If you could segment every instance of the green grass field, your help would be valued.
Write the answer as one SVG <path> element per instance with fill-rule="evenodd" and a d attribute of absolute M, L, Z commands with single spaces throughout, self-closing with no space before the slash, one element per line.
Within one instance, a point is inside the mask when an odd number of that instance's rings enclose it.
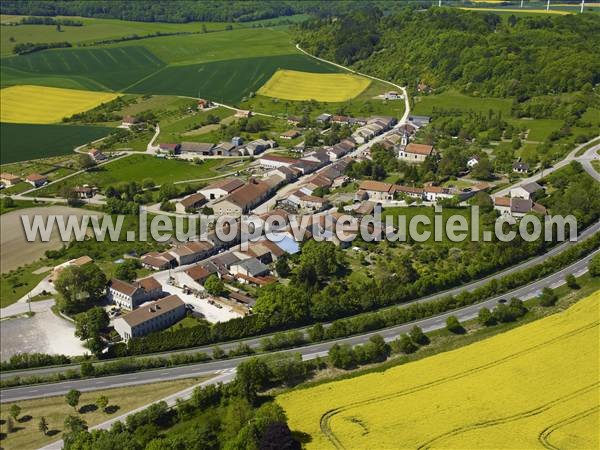
<path fill-rule="evenodd" d="M 417 115 L 431 115 L 434 109 L 450 109 L 464 111 L 488 112 L 491 109 L 501 111 L 505 117 L 509 117 L 512 103 L 511 99 L 501 99 L 485 97 L 472 97 L 450 89 L 442 93 L 425 96 L 416 97 L 414 107 L 413 113 Z"/>
<path fill-rule="evenodd" d="M 290 36 L 285 31 L 273 29 L 240 29 L 231 31 L 181 36 L 168 36 L 136 41 L 134 45 L 141 45 L 161 60 L 169 64 L 194 64 L 215 61 L 220 61 L 243 58 L 293 54 L 298 53 L 292 44 Z M 131 41 L 115 44 L 115 47 L 126 47 L 132 45 Z"/>
<path fill-rule="evenodd" d="M 169 66 L 129 87 L 125 92 L 138 93 L 168 94 L 199 97 L 207 97 L 215 101 L 232 104 L 236 104 L 241 101 L 243 97 L 257 91 L 271 76 L 275 71 L 281 68 L 318 73 L 334 73 L 339 71 L 335 67 L 301 55 L 290 55 L 270 56 L 211 62 L 202 64 Z"/>
<path fill-rule="evenodd" d="M 67 154 L 71 153 L 75 147 L 96 140 L 109 134 L 113 129 L 108 127 L 79 125 L 41 125 L 0 123 L 0 145 L 2 149 L 0 159 L 1 164 Z"/>
<path fill-rule="evenodd" d="M 114 39 L 135 34 L 140 36 L 149 35 L 159 32 L 163 33 L 186 32 L 199 32 L 204 24 L 209 32 L 223 30 L 229 24 L 208 22 L 200 23 L 196 22 L 184 23 L 137 22 L 112 19 L 103 19 L 76 17 L 67 18 L 83 22 L 83 27 L 63 26 L 59 33 L 54 25 L 22 25 L 3 28 L 0 39 L 0 56 L 7 56 L 12 54 L 12 50 L 16 44 L 26 42 L 58 42 L 67 41 L 73 43 L 87 43 L 102 40 Z M 18 22 L 21 16 L 13 16 L 9 18 L 3 15 L 3 23 L 10 22 Z M 243 25 L 233 23 L 236 28 Z"/>
<path fill-rule="evenodd" d="M 134 154 L 102 166 L 96 170 L 78 175 L 35 192 L 36 196 L 51 195 L 58 192 L 62 187 L 88 184 L 96 186 L 102 189 L 109 185 L 124 182 L 134 181 L 140 183 L 145 179 L 150 178 L 158 185 L 166 183 L 187 180 L 197 180 L 215 177 L 224 174 L 217 170 L 226 164 L 235 163 L 236 159 L 213 159 L 207 160 L 200 164 L 184 161 L 162 159 L 147 155 Z"/>
<path fill-rule="evenodd" d="M 59 49 L 44 51 L 2 59 L 2 79 L 7 68 L 12 70 L 13 76 L 9 69 L 7 80 L 4 84 L 27 84 L 29 75 L 38 78 L 48 75 L 69 78 L 74 76 L 76 80 L 83 77 L 89 80 L 89 89 L 95 82 L 96 90 L 108 90 L 117 91 L 122 90 L 137 81 L 155 72 L 164 66 L 163 62 L 143 46 L 130 45 L 122 47 L 106 48 L 89 48 Z M 13 75 L 15 70 L 24 72 L 20 78 Z"/>
<path fill-rule="evenodd" d="M 434 218 L 436 215 L 433 207 L 421 206 L 415 207 L 399 207 L 383 208 L 382 217 L 394 216 L 394 225 L 398 226 L 398 217 L 405 216 L 407 231 L 411 221 L 415 216 L 420 215 L 427 217 L 430 221 L 430 225 L 419 225 L 418 230 L 422 232 L 430 231 L 431 235 L 430 239 L 425 243 L 434 243 Z M 447 239 L 447 235 L 445 231 L 445 227 L 446 223 L 451 216 L 457 215 L 465 218 L 470 226 L 471 220 L 471 212 L 470 208 L 444 208 L 441 215 L 443 219 L 442 223 L 444 227 L 442 235 L 443 242 L 453 243 Z M 470 234 L 470 230 L 467 237 L 463 243 L 467 241 Z"/>

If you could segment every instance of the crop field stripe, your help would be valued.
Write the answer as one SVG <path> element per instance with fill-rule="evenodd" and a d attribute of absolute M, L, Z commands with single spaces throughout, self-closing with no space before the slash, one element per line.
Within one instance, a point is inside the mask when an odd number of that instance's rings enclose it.
<path fill-rule="evenodd" d="M 143 82 L 148 79 L 156 75 L 165 70 L 170 66 L 164 66 L 159 68 L 154 72 L 153 72 L 142 78 L 136 81 L 132 84 L 121 89 L 119 91 L 126 92 L 138 84 Z"/>
<path fill-rule="evenodd" d="M 595 321 L 586 325 L 553 338 L 549 340 L 504 357 L 459 373 L 400 391 L 392 394 L 374 397 L 369 399 L 351 403 L 328 411 L 321 416 L 320 423 L 321 430 L 324 434 L 336 448 L 344 448 L 331 429 L 329 423 L 332 417 L 344 411 L 354 407 L 368 405 L 384 400 L 401 397 L 412 393 L 417 392 L 452 381 L 457 380 L 478 372 L 500 365 L 553 343 L 562 341 L 566 338 L 572 337 L 593 328 L 598 327 L 600 321 Z"/>
<path fill-rule="evenodd" d="M 549 438 L 552 433 L 561 428 L 572 423 L 587 417 L 600 411 L 600 404 L 593 407 L 570 416 L 547 427 L 539 434 L 538 439 L 541 444 L 546 448 L 553 450 L 561 450 L 549 442 Z"/>
<path fill-rule="evenodd" d="M 600 381 L 592 384 L 563 396 L 550 401 L 535 408 L 508 416 L 463 426 L 439 435 L 421 444 L 416 448 L 419 450 L 429 449 L 432 444 L 445 438 L 458 435 L 469 431 L 512 422 L 525 418 L 538 415 L 557 405 L 595 390 L 600 386 Z"/>

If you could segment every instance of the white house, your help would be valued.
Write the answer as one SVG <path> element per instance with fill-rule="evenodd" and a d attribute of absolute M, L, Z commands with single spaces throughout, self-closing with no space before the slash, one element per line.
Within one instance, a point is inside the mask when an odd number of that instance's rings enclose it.
<path fill-rule="evenodd" d="M 543 191 L 543 187 L 535 182 L 531 182 L 515 187 L 510 190 L 510 196 L 513 198 L 531 199 L 536 192 Z"/>
<path fill-rule="evenodd" d="M 480 158 L 477 156 L 472 156 L 467 162 L 467 166 L 470 170 L 471 169 L 478 164 L 479 164 Z"/>
<path fill-rule="evenodd" d="M 138 337 L 167 328 L 180 320 L 184 317 L 186 312 L 185 303 L 176 295 L 172 295 L 146 305 L 114 320 L 114 328 L 125 342 L 134 337 Z"/>
<path fill-rule="evenodd" d="M 117 279 L 110 280 L 107 291 L 107 296 L 108 300 L 122 307 L 132 310 L 136 308 L 142 303 L 160 298 L 163 294 L 162 287 L 160 283 L 152 277 L 150 277 L 131 283 Z"/>
<path fill-rule="evenodd" d="M 262 167 L 266 169 L 275 169 L 281 167 L 290 167 L 299 161 L 298 159 L 269 154 L 260 158 L 259 162 Z"/>

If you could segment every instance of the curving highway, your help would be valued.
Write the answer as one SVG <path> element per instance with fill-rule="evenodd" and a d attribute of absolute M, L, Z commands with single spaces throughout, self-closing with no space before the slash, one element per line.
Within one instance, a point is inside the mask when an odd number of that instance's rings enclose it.
<path fill-rule="evenodd" d="M 168 368 L 118 375 L 27 386 L 5 389 L 0 392 L 0 403 L 59 395 L 63 395 L 71 389 L 86 391 L 143 384 L 227 372 L 232 373 L 236 366 L 250 357 L 244 357 Z M 482 307 L 494 308 L 500 298 L 509 298 L 514 296 L 525 299 L 537 296 L 544 287 L 555 288 L 563 284 L 566 276 L 570 274 L 577 276 L 584 274 L 591 258 L 600 251 L 598 250 L 579 261 L 542 279 L 497 297 L 491 298 L 482 302 L 421 320 L 359 335 L 309 345 L 272 353 L 300 353 L 305 360 L 326 355 L 330 347 L 337 343 L 345 343 L 353 345 L 364 343 L 373 335 L 380 334 L 388 341 L 396 338 L 399 334 L 407 332 L 416 324 L 426 332 L 444 328 L 447 317 L 454 314 L 461 321 L 475 318 Z M 572 243 L 564 243 L 541 257 L 535 258 L 524 264 L 531 265 L 540 258 L 546 258 Z M 585 231 L 587 237 L 600 227 L 600 221 Z M 417 300 L 417 302 L 431 301 L 448 293 L 448 292 Z M 245 341 L 255 348 L 260 344 L 260 337 Z M 57 368 L 38 369 L 35 373 L 49 373 Z M 238 343 L 230 343 L 221 347 L 234 346 Z M 513 267 L 510 271 L 518 270 Z M 470 289 L 477 287 L 470 285 Z M 27 374 L 34 374 L 30 370 Z M 456 291 L 464 289 L 459 287 Z"/>

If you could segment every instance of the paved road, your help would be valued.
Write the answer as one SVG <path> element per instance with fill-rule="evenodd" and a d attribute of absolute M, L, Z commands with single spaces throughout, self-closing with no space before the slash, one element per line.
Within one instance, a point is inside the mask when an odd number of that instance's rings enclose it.
<path fill-rule="evenodd" d="M 567 165 L 572 161 L 577 160 L 581 162 L 587 172 L 597 180 L 600 181 L 600 175 L 594 170 L 589 161 L 600 147 L 600 142 L 592 147 L 581 156 L 577 157 L 577 153 L 583 148 L 593 142 L 599 140 L 598 136 L 589 141 L 578 146 L 573 150 L 562 160 L 556 163 L 551 167 L 537 173 L 527 178 L 521 179 L 512 185 L 505 188 L 493 194 L 494 197 L 498 197 L 507 196 L 514 187 L 540 180 L 542 178 L 547 176 L 551 173 Z"/>
<path fill-rule="evenodd" d="M 548 258 L 558 254 L 575 244 L 575 242 L 566 241 L 556 246 L 546 253 L 532 258 L 528 260 L 499 272 L 465 285 L 415 300 L 399 306 L 393 306 L 389 308 L 404 307 L 416 302 L 426 302 L 433 301 L 448 295 L 455 295 L 464 290 L 468 291 L 472 291 L 485 284 L 493 278 L 500 278 L 504 276 L 536 265 L 544 261 Z M 4 380 L 16 376 L 44 375 L 61 372 L 72 369 L 79 370 L 79 365 L 75 364 L 73 365 L 41 368 L 19 371 L 6 371 L 0 372 L 0 379 Z M 209 345 L 188 349 L 164 353 L 163 355 L 182 353 L 191 353 L 204 352 L 211 355 L 214 345 Z M 598 222 L 579 233 L 578 242 L 585 240 L 600 230 L 600 222 Z M 252 348 L 259 348 L 262 340 L 264 336 L 260 336 L 243 340 L 242 342 L 248 345 Z M 219 345 L 223 350 L 227 351 L 237 346 L 240 342 L 227 342 Z M 160 356 L 162 354 L 149 354 L 139 358 Z M 184 270 L 191 266 L 182 266 L 173 270 Z M 304 327 L 301 331 L 307 331 Z"/>
<path fill-rule="evenodd" d="M 235 370 L 227 370 L 215 377 L 191 387 L 173 394 L 155 402 L 156 403 L 163 401 L 166 402 L 169 407 L 172 407 L 176 405 L 178 399 L 187 400 L 191 398 L 196 387 L 210 385 L 208 384 L 226 383 L 230 382 L 235 376 Z M 119 422 L 124 422 L 128 416 L 146 409 L 150 404 L 147 404 L 108 420 L 100 424 L 90 427 L 89 430 L 97 430 L 102 429 L 107 430 L 111 428 L 114 423 Z M 41 448 L 41 450 L 59 450 L 63 448 L 63 440 L 58 440 Z"/>
<path fill-rule="evenodd" d="M 75 380 L 5 389 L 0 392 L 0 402 L 18 401 L 33 398 L 63 395 L 70 389 L 77 389 L 81 391 L 90 391 L 109 388 L 200 376 L 234 368 L 248 357 L 244 357 L 170 368 L 166 368 L 127 374 L 81 380 Z M 400 334 L 406 332 L 415 324 L 421 327 L 426 332 L 443 328 L 447 317 L 453 314 L 461 320 L 467 320 L 475 317 L 481 307 L 491 308 L 497 303 L 499 296 L 483 302 L 412 323 L 395 326 L 386 329 L 342 339 L 309 345 L 276 353 L 300 352 L 306 360 L 325 355 L 334 343 L 346 343 L 354 345 L 363 343 L 376 333 L 388 340 L 394 339 Z M 587 271 L 587 266 L 592 256 L 599 251 L 543 279 L 505 294 L 503 298 L 517 297 L 527 299 L 538 295 L 545 286 L 555 288 L 561 285 L 568 274 L 579 276 Z M 564 243 L 541 257 L 534 258 L 524 264 L 529 266 L 563 250 L 573 243 Z M 417 300 L 417 302 L 428 302 L 465 288 L 461 287 L 453 290 Z M 260 337 L 244 341 L 254 348 L 260 346 Z M 589 236 L 599 228 L 600 222 L 584 232 L 584 236 Z M 49 373 L 57 368 L 47 368 L 29 372 L 30 373 Z M 467 289 L 472 290 L 486 281 L 481 281 L 468 285 Z M 225 349 L 236 345 L 234 342 L 220 346 Z M 508 273 L 519 269 L 513 268 L 503 272 Z M 2 379 L 7 375 L 15 375 L 3 373 Z"/>
<path fill-rule="evenodd" d="M 582 164 L 582 165 L 586 172 L 593 177 L 596 181 L 600 182 L 600 173 L 598 173 L 591 163 L 592 161 L 596 160 L 600 160 L 600 156 L 598 155 L 598 151 L 600 151 L 600 144 L 593 146 L 589 149 L 581 156 L 576 159 Z"/>

